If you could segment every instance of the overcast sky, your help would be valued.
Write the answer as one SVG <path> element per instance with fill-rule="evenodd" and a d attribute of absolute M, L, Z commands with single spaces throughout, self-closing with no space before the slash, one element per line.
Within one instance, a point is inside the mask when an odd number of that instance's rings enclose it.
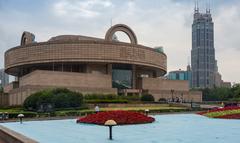
<path fill-rule="evenodd" d="M 122 23 L 131 27 L 137 36 L 139 44 L 145 45 L 150 47 L 163 46 L 164 50 L 167 55 L 168 71 L 180 69 L 185 69 L 190 58 L 191 48 L 191 26 L 193 18 L 194 0 L 112 0 L 59 0 L 0 0 L 0 58 L 0 67 L 4 68 L 4 52 L 10 48 L 19 45 L 21 38 L 22 31 L 27 31 L 34 33 L 38 42 L 45 41 L 56 35 L 71 34 L 93 36 L 103 38 L 108 28 L 110 27 L 112 18 L 112 24 Z M 215 27 L 215 44 L 216 58 L 218 61 L 219 72 L 222 74 L 223 80 L 240 83 L 240 0 L 211 0 L 211 10 Z M 206 0 L 199 0 L 200 11 L 205 12 L 206 4 Z M 125 39 L 123 34 L 118 34 L 119 38 Z"/>

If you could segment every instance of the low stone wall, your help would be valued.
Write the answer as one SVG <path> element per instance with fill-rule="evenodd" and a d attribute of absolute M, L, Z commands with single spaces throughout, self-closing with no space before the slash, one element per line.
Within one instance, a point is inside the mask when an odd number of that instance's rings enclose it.
<path fill-rule="evenodd" d="M 139 81 L 140 82 L 139 87 L 140 89 L 151 90 L 174 90 L 189 91 L 189 85 L 188 81 L 184 80 L 170 80 L 159 78 L 148 78 L 142 77 L 144 78 L 140 78 Z"/>
<path fill-rule="evenodd" d="M 71 72 L 48 71 L 46 71 L 48 70 L 36 70 L 20 78 L 19 83 L 19 87 L 25 86 L 28 85 L 49 86 L 54 86 L 59 87 L 57 86 L 70 87 L 79 87 L 98 88 L 112 88 L 112 79 L 110 75 L 104 74 L 81 73 Z"/>
<path fill-rule="evenodd" d="M 148 90 L 148 94 L 149 93 L 154 96 L 155 100 L 155 101 L 159 101 L 159 99 L 165 99 L 169 101 L 171 101 L 173 99 L 176 101 L 178 98 L 180 101 L 187 102 L 202 102 L 202 92 L 198 91 L 184 91 L 174 90 L 172 93 L 171 90 Z"/>
<path fill-rule="evenodd" d="M 9 106 L 13 106 L 22 105 L 25 99 L 32 94 L 38 91 L 44 90 L 45 89 L 62 88 L 68 88 L 68 89 L 73 91 L 83 93 L 81 94 L 94 93 L 113 94 L 117 94 L 117 89 L 113 88 L 94 88 L 74 87 L 56 86 L 45 86 L 31 85 L 27 85 L 16 89 L 13 89 L 13 90 L 9 92 Z"/>
<path fill-rule="evenodd" d="M 5 127 L 1 125 L 0 126 L 0 142 L 3 143 L 38 143 L 38 142 L 23 135 L 16 132 Z"/>
<path fill-rule="evenodd" d="M 112 83 L 111 76 L 106 74 L 99 74 L 81 73 L 61 72 L 53 71 L 49 71 L 37 70 L 33 72 L 20 78 L 19 83 L 19 88 L 15 88 L 9 91 L 9 105 L 11 106 L 22 105 L 25 99 L 32 94 L 38 91 L 51 88 L 67 88 L 70 90 L 82 93 L 82 94 L 91 93 L 115 94 L 117 94 L 117 89 L 113 88 L 112 87 Z"/>

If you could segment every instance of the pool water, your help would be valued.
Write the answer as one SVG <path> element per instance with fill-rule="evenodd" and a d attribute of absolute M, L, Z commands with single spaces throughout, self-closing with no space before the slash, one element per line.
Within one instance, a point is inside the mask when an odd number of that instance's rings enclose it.
<path fill-rule="evenodd" d="M 77 124 L 75 120 L 71 119 L 65 120 L 37 121 L 31 121 L 25 122 L 21 124 L 17 122 L 11 123 L 2 123 L 2 125 L 40 142 L 41 143 L 109 143 L 177 143 L 238 143 L 240 134 L 240 120 L 232 120 L 216 119 L 212 119 L 198 115 L 192 114 L 177 114 L 173 115 L 157 115 L 153 117 L 157 120 L 155 122 L 150 124 L 134 125 L 117 126 L 113 127 L 113 141 L 108 140 L 109 131 L 107 127 L 95 125 L 83 124 Z"/>

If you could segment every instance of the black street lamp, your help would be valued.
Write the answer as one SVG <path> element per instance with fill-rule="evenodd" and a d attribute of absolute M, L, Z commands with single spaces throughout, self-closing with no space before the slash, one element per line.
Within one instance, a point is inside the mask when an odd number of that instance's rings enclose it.
<path fill-rule="evenodd" d="M 148 116 L 149 110 L 150 109 L 145 109 L 145 113 L 147 117 Z"/>
<path fill-rule="evenodd" d="M 22 120 L 24 116 L 23 114 L 18 114 L 18 116 L 17 116 L 20 120 L 20 124 L 22 124 Z"/>
<path fill-rule="evenodd" d="M 118 124 L 113 120 L 107 120 L 104 125 L 109 127 L 109 139 L 112 140 L 112 127 Z"/>

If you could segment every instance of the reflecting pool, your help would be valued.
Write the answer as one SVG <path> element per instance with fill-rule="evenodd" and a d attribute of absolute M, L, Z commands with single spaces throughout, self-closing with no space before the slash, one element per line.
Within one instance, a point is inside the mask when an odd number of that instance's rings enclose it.
<path fill-rule="evenodd" d="M 240 120 L 235 120 L 213 119 L 207 118 L 199 115 L 191 114 L 176 114 L 172 115 L 158 115 L 154 116 L 156 120 L 155 122 L 150 124 L 134 125 L 117 126 L 113 127 L 113 141 L 108 140 L 108 127 L 100 126 L 96 125 L 80 124 L 76 124 L 76 120 L 71 119 L 67 120 L 36 121 L 32 121 L 24 122 L 21 124 L 17 122 L 11 123 L 2 123 L 2 125 L 40 142 L 43 143 L 105 143 L 109 142 L 114 143 L 235 143 L 239 142 L 240 130 Z"/>

